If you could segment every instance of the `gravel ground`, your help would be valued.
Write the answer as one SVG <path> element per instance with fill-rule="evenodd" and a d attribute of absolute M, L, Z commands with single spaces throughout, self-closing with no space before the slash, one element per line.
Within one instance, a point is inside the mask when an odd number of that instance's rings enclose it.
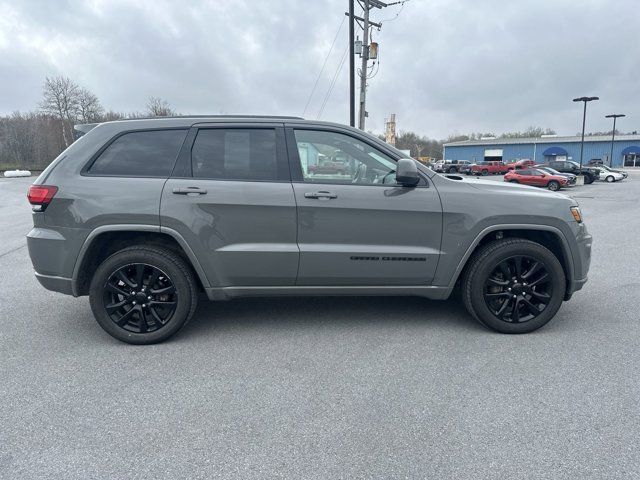
<path fill-rule="evenodd" d="M 639 344 L 640 313 L 635 301 L 640 292 L 640 172 L 636 171 L 629 180 L 614 184 L 597 183 L 567 191 L 579 200 L 594 240 L 590 280 L 544 329 L 525 336 L 508 336 L 491 333 L 474 322 L 456 301 L 438 302 L 414 298 L 344 298 L 254 299 L 215 304 L 202 302 L 196 317 L 174 341 L 147 347 L 128 346 L 111 339 L 94 321 L 86 298 L 75 299 L 43 290 L 34 278 L 24 239 L 31 221 L 24 193 L 31 179 L 0 180 L 0 479 L 195 478 L 532 478 L 569 479 L 640 478 Z"/>

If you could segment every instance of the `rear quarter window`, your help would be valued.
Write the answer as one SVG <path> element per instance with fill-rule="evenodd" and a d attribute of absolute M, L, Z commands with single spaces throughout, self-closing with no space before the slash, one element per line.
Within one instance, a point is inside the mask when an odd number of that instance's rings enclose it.
<path fill-rule="evenodd" d="M 126 133 L 118 137 L 112 142 L 107 147 L 92 164 L 88 170 L 89 173 L 95 175 L 168 177 L 171 173 L 180 149 L 187 133 L 187 129 L 172 129 L 168 130 L 140 131 Z"/>

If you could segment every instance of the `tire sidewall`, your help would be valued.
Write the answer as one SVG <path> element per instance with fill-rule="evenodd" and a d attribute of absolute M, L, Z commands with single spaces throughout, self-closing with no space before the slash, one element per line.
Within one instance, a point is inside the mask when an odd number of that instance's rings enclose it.
<path fill-rule="evenodd" d="M 548 183 L 547 188 L 552 191 L 557 191 L 560 189 L 560 185 L 557 181 L 553 180 Z M 553 189 L 552 187 L 553 185 Z"/>
<path fill-rule="evenodd" d="M 487 326 L 502 333 L 527 333 L 535 330 L 543 326 L 553 318 L 563 302 L 566 286 L 564 272 L 560 263 L 553 253 L 546 248 L 532 242 L 528 242 L 506 246 L 492 253 L 485 258 L 478 267 L 471 280 L 471 303 L 481 322 Z M 543 262 L 552 278 L 552 285 L 553 291 L 552 300 L 538 317 L 523 323 L 511 323 L 500 320 L 491 313 L 484 300 L 484 284 L 487 277 L 495 268 L 498 263 L 515 255 L 526 255 Z"/>
<path fill-rule="evenodd" d="M 107 333 L 124 342 L 135 344 L 148 344 L 160 342 L 172 336 L 185 325 L 190 316 L 192 308 L 192 292 L 189 280 L 182 270 L 172 261 L 163 255 L 152 250 L 137 249 L 137 250 L 123 251 L 113 254 L 100 265 L 93 276 L 90 288 L 90 302 L 93 313 L 98 323 Z M 127 331 L 115 324 L 107 314 L 104 305 L 104 288 L 108 279 L 117 270 L 131 263 L 144 263 L 155 267 L 167 274 L 176 289 L 178 305 L 168 323 L 156 331 L 142 334 Z"/>

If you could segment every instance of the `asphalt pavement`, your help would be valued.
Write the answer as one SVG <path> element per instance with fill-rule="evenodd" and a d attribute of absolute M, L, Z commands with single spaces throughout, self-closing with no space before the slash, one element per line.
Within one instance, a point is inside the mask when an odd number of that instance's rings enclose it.
<path fill-rule="evenodd" d="M 173 341 L 141 348 L 120 343 L 104 333 L 93 319 L 87 298 L 73 298 L 43 290 L 34 278 L 24 239 L 32 221 L 24 192 L 32 179 L 0 179 L 0 479 L 85 479 L 280 478 L 303 479 L 362 478 L 474 478 L 623 479 L 640 478 L 640 368 L 640 171 L 616 184 L 597 183 L 567 191 L 579 201 L 594 242 L 590 280 L 545 328 L 529 335 L 509 336 L 490 332 L 472 320 L 455 300 L 440 302 L 414 298 L 294 298 L 238 300 L 224 303 L 201 303 L 195 318 Z"/>

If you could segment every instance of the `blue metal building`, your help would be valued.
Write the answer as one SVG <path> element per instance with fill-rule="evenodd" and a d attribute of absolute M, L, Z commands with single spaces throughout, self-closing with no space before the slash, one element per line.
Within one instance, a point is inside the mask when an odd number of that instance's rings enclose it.
<path fill-rule="evenodd" d="M 448 143 L 444 145 L 444 159 L 449 160 L 468 160 L 474 162 L 497 160 L 508 162 L 524 159 L 532 159 L 537 163 L 553 160 L 567 160 L 580 161 L 580 136 L 563 137 L 559 136 L 545 136 L 528 138 L 513 138 L 472 140 Z M 601 159 L 606 165 L 631 167 L 636 166 L 640 167 L 640 135 L 620 135 L 615 138 L 613 151 L 612 162 L 609 158 L 611 150 L 611 136 L 591 136 L 585 137 L 583 163 L 587 164 L 591 159 Z"/>

